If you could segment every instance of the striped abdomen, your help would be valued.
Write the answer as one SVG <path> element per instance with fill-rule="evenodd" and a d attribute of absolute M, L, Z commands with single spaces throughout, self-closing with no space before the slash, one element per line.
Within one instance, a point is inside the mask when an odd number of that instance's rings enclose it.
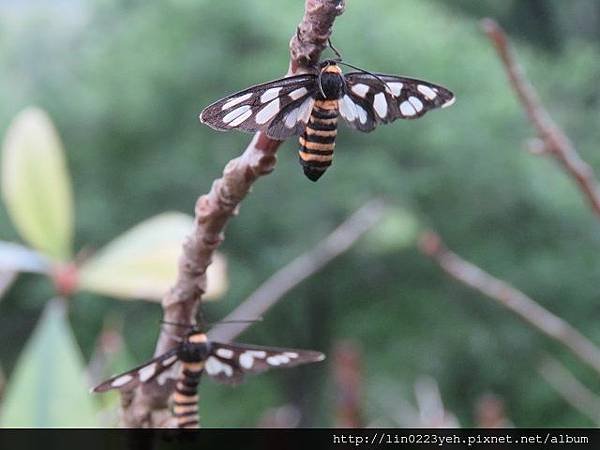
<path fill-rule="evenodd" d="M 198 399 L 197 388 L 204 366 L 204 362 L 192 363 L 182 362 L 182 375 L 177 382 L 174 395 L 174 401 L 173 412 L 179 428 L 197 428 L 199 424 L 198 413 Z"/>
<path fill-rule="evenodd" d="M 299 138 L 300 147 L 299 152 L 299 161 L 303 167 L 304 173 L 310 180 L 317 181 L 332 163 L 337 131 L 338 100 L 315 100 L 314 106 L 308 123 L 303 134 Z"/>

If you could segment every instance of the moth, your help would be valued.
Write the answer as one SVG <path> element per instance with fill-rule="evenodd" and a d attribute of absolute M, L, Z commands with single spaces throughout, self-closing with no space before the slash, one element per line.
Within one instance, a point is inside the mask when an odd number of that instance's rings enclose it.
<path fill-rule="evenodd" d="M 218 382 L 233 384 L 241 382 L 245 374 L 262 372 L 272 368 L 288 368 L 303 364 L 325 360 L 325 354 L 315 351 L 246 345 L 234 343 L 221 343 L 208 340 L 207 335 L 196 328 L 192 328 L 175 348 L 131 370 L 113 377 L 95 387 L 91 391 L 99 393 L 113 389 L 130 390 L 142 384 L 156 379 L 159 383 L 165 384 L 161 377 L 176 369 L 177 379 L 173 396 L 173 412 L 180 428 L 196 427 L 198 423 L 198 402 L 197 387 L 203 372 Z"/>
<path fill-rule="evenodd" d="M 371 132 L 380 124 L 390 123 L 398 119 L 417 119 L 433 109 L 448 107 L 455 102 L 454 94 L 446 88 L 429 82 L 416 79 L 363 71 L 343 74 L 338 64 L 347 64 L 337 60 L 324 60 L 314 73 L 293 76 L 257 85 L 223 98 L 204 109 L 199 116 L 200 121 L 214 129 L 223 131 L 237 129 L 248 132 L 262 131 L 272 139 L 283 140 L 295 135 L 299 136 L 299 161 L 306 176 L 313 181 L 317 181 L 332 163 L 339 115 L 351 128 L 364 132 Z"/>

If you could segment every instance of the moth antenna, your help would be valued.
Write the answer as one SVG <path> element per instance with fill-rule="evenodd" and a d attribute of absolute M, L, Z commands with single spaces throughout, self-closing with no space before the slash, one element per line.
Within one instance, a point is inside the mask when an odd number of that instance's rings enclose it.
<path fill-rule="evenodd" d="M 338 62 L 338 63 L 360 71 L 371 76 L 377 80 L 382 84 L 384 88 L 389 94 L 393 95 L 387 83 L 376 74 L 361 68 L 345 62 L 341 61 Z"/>
<path fill-rule="evenodd" d="M 186 323 L 172 322 L 164 320 L 160 320 L 161 325 L 162 324 L 175 326 L 185 328 L 192 329 L 197 327 L 197 325 Z"/>
<path fill-rule="evenodd" d="M 337 49 L 332 43 L 331 38 L 328 38 L 328 45 L 333 52 L 334 52 L 338 59 L 338 62 L 343 60 L 340 52 Z"/>
<path fill-rule="evenodd" d="M 263 317 L 259 317 L 255 319 L 242 319 L 228 320 L 218 321 L 213 323 L 209 323 L 210 327 L 218 324 L 229 324 L 244 323 L 248 323 L 263 322 Z"/>
<path fill-rule="evenodd" d="M 318 84 L 317 82 L 321 95 L 324 97 L 322 98 L 326 98 L 322 85 L 322 70 L 320 70 L 318 76 L 318 80 L 317 78 Z"/>

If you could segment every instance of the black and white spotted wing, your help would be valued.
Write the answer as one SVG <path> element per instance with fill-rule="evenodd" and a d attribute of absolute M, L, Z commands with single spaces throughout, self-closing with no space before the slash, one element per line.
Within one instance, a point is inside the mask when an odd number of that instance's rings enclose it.
<path fill-rule="evenodd" d="M 203 110 L 199 117 L 201 122 L 206 124 L 214 129 L 224 131 L 234 129 L 238 129 L 249 132 L 264 131 L 272 138 L 282 140 L 294 135 L 301 134 L 309 119 L 317 89 L 317 76 L 313 74 L 305 74 L 281 79 L 254 86 L 229 96 L 214 103 Z"/>
<path fill-rule="evenodd" d="M 121 374 L 115 376 L 109 379 L 92 389 L 93 392 L 101 393 L 113 389 L 130 390 L 135 388 L 141 384 L 154 379 L 174 366 L 178 361 L 177 348 L 175 348 L 135 368 Z"/>
<path fill-rule="evenodd" d="M 149 382 L 171 370 L 176 363 L 182 363 L 184 370 L 189 363 L 204 363 L 203 372 L 218 381 L 224 383 L 235 384 L 242 381 L 244 374 L 251 373 L 259 373 L 272 368 L 287 368 L 306 363 L 322 361 L 325 357 L 322 353 L 314 351 L 280 348 L 276 348 L 202 341 L 198 343 L 191 343 L 183 344 L 156 358 L 131 370 L 113 377 L 93 388 L 93 392 L 105 392 L 112 389 L 131 390 L 143 383 Z M 204 354 L 203 348 L 208 350 L 207 356 L 196 361 L 192 361 L 189 354 Z M 169 377 L 173 380 L 177 379 L 179 374 L 175 373 Z M 185 351 L 192 351 L 186 355 Z"/>
<path fill-rule="evenodd" d="M 370 74 L 361 72 L 352 72 L 345 75 L 346 87 L 345 93 L 340 100 L 339 110 L 341 115 L 352 128 L 365 132 L 370 132 L 380 123 L 389 123 L 399 119 L 415 119 L 421 117 L 429 111 L 438 108 L 442 108 L 452 105 L 455 99 L 453 93 L 444 87 L 420 80 L 383 74 L 375 74 L 376 77 Z"/>
<path fill-rule="evenodd" d="M 242 381 L 245 374 L 251 374 L 260 373 L 273 368 L 288 368 L 303 364 L 325 360 L 325 355 L 316 351 L 256 346 L 238 344 L 212 343 L 211 355 L 206 360 L 204 369 L 207 374 L 221 383 L 236 384 Z"/>

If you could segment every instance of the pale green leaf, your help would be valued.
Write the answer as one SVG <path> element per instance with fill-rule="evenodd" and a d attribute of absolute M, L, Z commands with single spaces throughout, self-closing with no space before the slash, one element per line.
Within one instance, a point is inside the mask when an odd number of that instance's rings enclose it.
<path fill-rule="evenodd" d="M 160 301 L 167 291 L 176 282 L 178 262 L 185 239 L 193 229 L 193 218 L 180 213 L 165 213 L 144 221 L 110 243 L 82 266 L 80 271 L 79 288 L 90 291 L 122 299 L 141 299 Z M 208 271 L 208 292 L 204 299 L 221 297 L 227 288 L 227 282 L 224 258 L 218 254 Z"/>
<path fill-rule="evenodd" d="M 56 260 L 65 261 L 71 256 L 73 225 L 73 215 L 72 194 L 69 175 L 66 166 L 63 148 L 59 136 L 50 119 L 44 111 L 36 108 L 27 108 L 14 119 L 7 132 L 2 151 L 1 185 L 3 198 L 7 209 L 16 228 L 24 239 L 39 251 Z"/>
<path fill-rule="evenodd" d="M 0 422 L 3 427 L 92 427 L 98 425 L 94 407 L 94 403 L 89 390 L 82 358 L 67 321 L 64 300 L 58 299 L 49 302 L 33 334 L 26 345 L 10 378 L 8 384 Z"/>

